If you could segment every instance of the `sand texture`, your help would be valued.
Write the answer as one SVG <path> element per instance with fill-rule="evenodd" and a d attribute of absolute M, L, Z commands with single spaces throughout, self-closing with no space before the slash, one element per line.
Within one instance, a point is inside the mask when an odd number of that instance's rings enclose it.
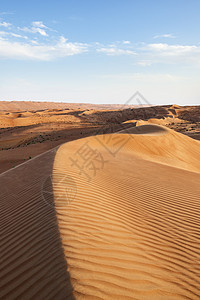
<path fill-rule="evenodd" d="M 181 299 L 200 299 L 200 142 L 163 126 L 151 124 L 145 124 L 115 133 L 88 137 L 66 143 L 0 175 L 1 208 L 0 212 L 1 244 L 0 299 Z"/>

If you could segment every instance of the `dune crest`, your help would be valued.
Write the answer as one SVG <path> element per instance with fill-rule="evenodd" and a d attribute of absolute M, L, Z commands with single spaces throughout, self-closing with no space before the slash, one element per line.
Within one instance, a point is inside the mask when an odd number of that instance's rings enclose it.
<path fill-rule="evenodd" d="M 118 133 L 127 133 L 127 143 L 125 144 L 125 148 L 141 158 L 160 163 L 170 166 L 196 172 L 200 172 L 200 142 L 192 139 L 184 135 L 169 129 L 169 128 L 163 126 L 152 124 L 147 124 L 138 126 L 121 131 Z"/>
<path fill-rule="evenodd" d="M 132 127 L 116 132 L 119 133 L 135 134 L 146 135 L 160 135 L 168 133 L 168 128 L 167 128 L 163 126 L 158 126 L 154 124 L 155 125 L 146 124 L 144 124 L 139 126 L 133 127 Z"/>

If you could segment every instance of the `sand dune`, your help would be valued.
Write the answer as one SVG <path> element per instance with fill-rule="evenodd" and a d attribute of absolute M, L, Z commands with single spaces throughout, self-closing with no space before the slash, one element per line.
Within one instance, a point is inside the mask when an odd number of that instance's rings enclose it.
<path fill-rule="evenodd" d="M 196 106 L 186 107 L 180 107 L 176 105 L 154 106 L 156 107 L 130 106 L 131 107 L 116 105 L 97 105 L 65 103 L 19 101 L 13 101 L 9 102 L 3 101 L 0 104 L 0 173 L 16 166 L 28 159 L 51 149 L 66 142 L 91 135 L 97 134 L 101 130 L 102 133 L 108 132 L 113 133 L 127 126 L 135 126 L 149 124 L 154 124 L 163 125 L 178 132 L 184 133 L 186 135 L 195 139 L 200 140 L 200 122 L 199 118 L 200 112 L 200 107 Z"/>
<path fill-rule="evenodd" d="M 80 108 L 85 110 L 89 108 L 92 109 L 101 109 L 103 110 L 108 109 L 106 110 L 113 109 L 121 109 L 122 106 L 127 108 L 128 107 L 133 107 L 133 105 L 110 104 L 100 104 L 80 103 L 76 103 L 54 102 L 49 102 L 43 101 L 39 102 L 33 101 L 1 101 L 0 104 L 0 110 L 7 111 L 14 111 L 18 110 L 20 111 L 22 110 L 27 111 L 36 110 L 34 111 L 40 110 L 44 110 L 49 109 L 49 110 L 70 109 L 78 109 Z M 134 107 L 138 107 L 137 102 L 135 106 L 134 104 Z"/>
<path fill-rule="evenodd" d="M 14 169 L 0 175 L 1 205 L 1 227 L 3 231 L 1 246 L 3 262 L 0 274 L 0 299 L 74 299 L 199 299 L 200 273 L 200 249 L 199 245 L 200 231 L 200 143 L 164 127 L 153 125 L 145 125 L 117 133 L 90 137 L 67 143 L 32 160 Z"/>
<path fill-rule="evenodd" d="M 167 118 L 161 119 L 151 118 L 147 121 L 146 122 L 150 123 L 151 125 L 151 123 L 159 125 L 161 125 L 165 126 L 171 123 L 184 123 L 184 121 L 176 117 L 173 118 L 169 117 L 165 117 Z M 141 123 L 145 121 L 139 121 L 137 123 L 138 125 L 142 125 L 143 124 Z"/>
<path fill-rule="evenodd" d="M 197 172 L 200 172 L 200 158 L 199 141 L 194 140 L 186 136 L 169 129 L 163 126 L 153 125 L 142 125 L 121 131 L 121 133 L 127 133 L 127 139 L 129 142 L 131 137 L 131 142 L 126 143 L 124 149 L 128 149 L 128 151 L 140 157 L 148 160 L 165 164 L 169 166 L 179 167 L 179 168 Z"/>
<path fill-rule="evenodd" d="M 163 135 L 168 133 L 169 131 L 170 130 L 163 126 L 151 125 L 149 125 L 146 121 L 146 123 L 140 126 L 133 127 L 127 128 L 117 132 L 118 134 L 120 133 L 135 134 L 139 134 L 140 136 L 147 135 Z M 135 137 L 133 136 L 132 136 L 133 138 Z"/>

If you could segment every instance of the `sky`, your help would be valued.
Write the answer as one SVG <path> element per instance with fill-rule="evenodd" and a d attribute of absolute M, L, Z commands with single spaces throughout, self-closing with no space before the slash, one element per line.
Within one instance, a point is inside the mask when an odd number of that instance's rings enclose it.
<path fill-rule="evenodd" d="M 0 0 L 0 100 L 23 100 L 94 103 L 99 104 L 124 104 L 138 90 L 150 104 L 167 104 L 194 105 L 200 104 L 200 0 L 194 0 L 62 0 L 25 0 Z"/>

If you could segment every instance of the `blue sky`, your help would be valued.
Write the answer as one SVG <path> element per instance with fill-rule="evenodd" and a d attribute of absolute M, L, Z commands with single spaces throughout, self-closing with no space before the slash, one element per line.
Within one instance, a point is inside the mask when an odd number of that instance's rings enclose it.
<path fill-rule="evenodd" d="M 89 0 L 61 0 L 57 1 L 53 0 L 44 1 L 32 0 L 0 0 L 0 100 L 30 100 L 101 103 L 125 103 L 129 97 L 137 91 L 141 92 L 151 104 L 165 104 L 174 103 L 186 105 L 195 104 L 200 104 L 200 16 L 200 0 L 176 0 L 172 1 L 148 0 Z"/>

